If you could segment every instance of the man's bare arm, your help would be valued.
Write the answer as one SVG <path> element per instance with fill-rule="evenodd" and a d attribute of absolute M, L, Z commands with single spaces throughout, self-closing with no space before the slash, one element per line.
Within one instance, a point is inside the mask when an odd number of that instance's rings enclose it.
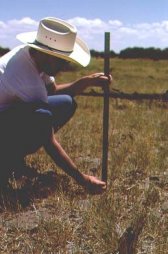
<path fill-rule="evenodd" d="M 84 174 L 79 171 L 76 166 L 70 158 L 56 139 L 54 134 L 53 132 L 49 141 L 45 146 L 45 149 L 47 152 L 58 166 L 62 169 L 70 176 L 79 184 L 86 188 L 89 192 L 95 194 L 99 194 L 103 192 L 106 188 L 106 183 L 102 181 L 97 179 L 96 177 Z"/>
<path fill-rule="evenodd" d="M 108 83 L 110 83 L 112 79 L 112 77 L 110 76 L 108 77 L 106 76 L 102 73 L 95 73 L 81 78 L 76 81 L 69 83 L 63 84 L 59 84 L 57 85 L 53 83 L 52 87 L 50 87 L 49 95 L 50 94 L 68 94 L 72 96 L 74 96 L 78 95 L 86 89 L 86 88 L 95 86 L 100 87 L 102 87 Z"/>

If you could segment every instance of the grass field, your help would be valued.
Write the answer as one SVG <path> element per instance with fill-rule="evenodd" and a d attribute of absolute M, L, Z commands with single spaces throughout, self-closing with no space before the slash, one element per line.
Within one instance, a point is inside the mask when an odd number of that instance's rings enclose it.
<path fill-rule="evenodd" d="M 140 101 L 136 102 L 110 99 L 109 159 L 108 188 L 102 196 L 93 196 L 89 195 L 71 179 L 55 166 L 42 149 L 35 154 L 26 158 L 28 164 L 36 168 L 46 176 L 49 169 L 55 170 L 56 176 L 51 172 L 47 182 L 43 181 L 26 183 L 26 187 L 17 191 L 9 196 L 3 196 L 2 207 L 0 217 L 0 253 L 31 253 L 92 254 L 130 254 L 134 253 L 141 254 L 166 254 L 168 249 L 168 150 L 168 106 L 166 102 L 152 101 Z M 84 97 L 77 97 L 78 109 L 73 119 L 56 134 L 64 148 L 82 171 L 100 177 L 101 173 L 102 137 L 102 109 L 103 105 L 102 98 Z M 132 60 L 111 59 L 111 69 L 114 81 L 112 88 L 127 92 L 161 93 L 168 90 L 168 61 Z M 103 66 L 103 59 L 92 59 L 91 65 L 87 69 L 76 68 L 74 72 L 61 73 L 58 78 L 58 82 L 70 81 L 92 72 L 102 72 Z M 21 192 L 23 204 L 19 200 Z M 130 250 L 125 250 L 130 246 Z"/>

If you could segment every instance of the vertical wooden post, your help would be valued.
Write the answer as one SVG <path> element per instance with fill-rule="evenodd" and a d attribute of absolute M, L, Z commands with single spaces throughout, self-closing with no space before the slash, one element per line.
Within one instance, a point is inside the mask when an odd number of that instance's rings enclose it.
<path fill-rule="evenodd" d="M 108 141 L 109 123 L 109 85 L 108 85 L 104 87 L 104 98 L 103 117 L 103 138 L 102 157 L 102 180 L 106 182 L 107 182 L 107 178 L 108 162 Z M 105 32 L 105 40 L 104 59 L 104 72 L 108 77 L 110 70 L 109 71 L 110 66 L 110 34 L 109 32 Z"/>

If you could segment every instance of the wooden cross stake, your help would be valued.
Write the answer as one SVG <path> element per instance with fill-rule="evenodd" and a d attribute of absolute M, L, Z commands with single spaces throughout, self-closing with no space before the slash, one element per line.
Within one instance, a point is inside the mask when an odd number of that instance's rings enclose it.
<path fill-rule="evenodd" d="M 104 87 L 104 98 L 103 117 L 103 139 L 102 158 L 102 180 L 106 182 L 107 182 L 107 178 L 108 162 L 108 141 L 109 123 L 109 85 L 108 85 Z M 105 32 L 105 43 L 104 62 L 104 72 L 108 77 L 110 70 L 110 34 L 109 32 Z"/>

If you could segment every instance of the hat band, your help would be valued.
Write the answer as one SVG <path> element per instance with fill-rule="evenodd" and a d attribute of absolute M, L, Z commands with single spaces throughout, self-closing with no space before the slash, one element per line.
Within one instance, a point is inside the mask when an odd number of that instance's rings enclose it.
<path fill-rule="evenodd" d="M 35 40 L 34 42 L 28 44 L 36 44 L 34 45 L 45 47 L 47 49 L 52 50 L 50 51 L 55 51 L 63 53 L 71 53 L 74 51 L 64 51 L 56 49 L 55 49 L 44 44 L 39 42 L 40 41 Z"/>

